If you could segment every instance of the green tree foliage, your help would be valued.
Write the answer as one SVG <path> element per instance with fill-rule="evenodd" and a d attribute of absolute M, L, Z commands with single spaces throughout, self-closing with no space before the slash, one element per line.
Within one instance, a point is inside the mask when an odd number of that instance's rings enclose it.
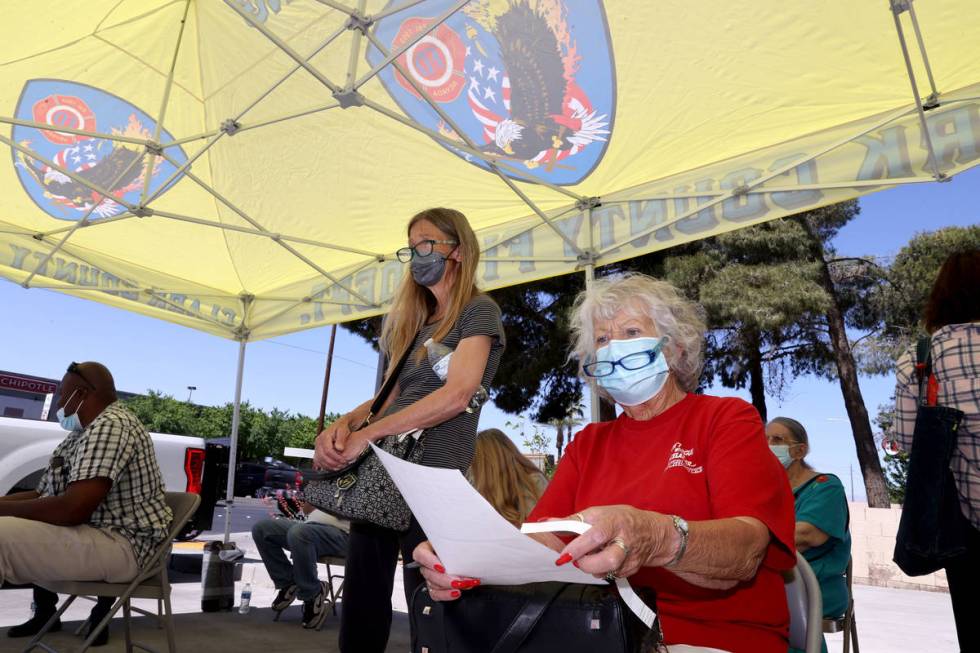
<path fill-rule="evenodd" d="M 666 257 L 664 264 L 665 277 L 705 307 L 709 330 L 705 356 L 704 382 L 718 381 L 726 387 L 737 388 L 749 387 L 752 400 L 764 420 L 767 416 L 765 396 L 767 385 L 771 393 L 779 395 L 786 384 L 787 372 L 794 375 L 824 371 L 830 360 L 829 348 L 816 335 L 817 325 L 827 306 L 827 295 L 815 281 L 817 264 L 810 259 L 800 224 L 789 220 L 780 220 L 729 233 L 688 246 L 689 252 Z"/>
<path fill-rule="evenodd" d="M 876 308 L 884 315 L 884 329 L 882 335 L 893 340 L 898 346 L 890 349 L 892 355 L 905 348 L 922 330 L 922 318 L 926 302 L 941 265 L 952 252 L 980 248 L 980 226 L 950 227 L 931 232 L 919 233 L 901 249 L 888 269 L 887 283 L 882 285 L 875 297 Z"/>
<path fill-rule="evenodd" d="M 125 403 L 140 419 L 148 430 L 155 432 L 208 438 L 230 437 L 234 404 L 228 403 L 222 406 L 201 406 L 178 400 L 161 392 L 150 390 L 145 394 L 126 399 Z M 267 456 L 281 459 L 284 447 L 312 448 L 316 435 L 316 419 L 286 412 L 275 408 L 268 412 L 251 406 L 248 402 L 242 402 L 240 410 L 239 441 L 239 456 L 242 460 L 261 459 Z M 325 418 L 325 423 L 329 424 L 339 416 L 329 413 Z"/>

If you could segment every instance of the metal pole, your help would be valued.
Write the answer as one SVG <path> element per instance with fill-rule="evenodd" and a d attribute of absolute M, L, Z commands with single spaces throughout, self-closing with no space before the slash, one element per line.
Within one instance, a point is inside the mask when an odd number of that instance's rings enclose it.
<path fill-rule="evenodd" d="M 238 431 L 240 423 L 240 411 L 245 355 L 247 340 L 243 336 L 240 342 L 236 378 L 236 383 L 231 432 L 225 507 L 225 514 L 224 543 L 228 544 L 230 537 L 231 517 L 234 501 L 234 485 L 236 472 Z"/>
<path fill-rule="evenodd" d="M 905 64 L 922 130 L 922 134 L 928 150 L 931 166 L 933 170 L 933 175 L 938 182 L 948 179 L 947 175 L 940 170 L 938 159 L 936 155 L 924 110 L 923 103 L 920 97 L 916 80 L 900 17 L 902 10 L 900 4 L 892 0 L 892 13 Z"/>
<path fill-rule="evenodd" d="M 335 323 L 331 328 L 331 332 L 327 356 L 322 394 L 319 414 L 317 426 L 317 433 L 323 432 L 324 426 L 325 412 L 328 394 L 335 340 L 337 328 Z"/>
<path fill-rule="evenodd" d="M 590 290 L 594 281 L 594 272 L 595 268 L 594 261 L 593 238 L 592 211 L 592 207 L 588 206 L 585 210 L 585 225 L 587 230 L 589 241 L 589 257 L 584 269 L 586 291 Z M 597 388 L 597 383 L 593 380 L 589 382 L 590 396 L 590 422 L 595 423 L 600 422 L 600 399 Z"/>

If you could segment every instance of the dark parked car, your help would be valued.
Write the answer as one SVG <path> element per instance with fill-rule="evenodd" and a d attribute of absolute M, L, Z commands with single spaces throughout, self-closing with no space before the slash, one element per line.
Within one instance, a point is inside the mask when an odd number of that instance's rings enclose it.
<path fill-rule="evenodd" d="M 296 468 L 286 463 L 269 457 L 262 461 L 247 461 L 237 464 L 235 491 L 236 496 L 255 496 L 266 493 L 270 490 L 281 489 L 296 489 L 302 477 Z"/>
<path fill-rule="evenodd" d="M 270 490 L 283 489 L 297 489 L 302 482 L 302 476 L 298 469 L 288 464 L 281 461 L 272 461 L 267 468 L 265 472 L 263 487 Z"/>

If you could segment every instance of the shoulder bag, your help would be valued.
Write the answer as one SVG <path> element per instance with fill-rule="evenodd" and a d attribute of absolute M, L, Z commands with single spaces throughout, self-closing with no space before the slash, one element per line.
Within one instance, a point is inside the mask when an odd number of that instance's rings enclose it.
<path fill-rule="evenodd" d="M 962 514 L 957 491 L 950 467 L 951 458 L 956 446 L 957 432 L 964 415 L 962 411 L 948 407 L 936 405 L 936 381 L 933 375 L 930 349 L 931 338 L 920 338 L 917 346 L 916 373 L 919 386 L 919 398 L 908 471 L 905 498 L 897 536 L 893 559 L 903 572 L 910 576 L 926 575 L 944 567 L 949 560 L 966 552 L 966 521 Z"/>
<path fill-rule="evenodd" d="M 356 461 L 341 469 L 330 471 L 302 470 L 304 482 L 302 492 L 304 500 L 322 511 L 353 522 L 365 522 L 399 531 L 407 530 L 411 520 L 411 511 L 385 469 L 369 446 Z M 419 464 L 422 458 L 422 431 L 418 429 L 403 434 L 388 436 L 373 444 L 400 459 Z M 382 407 L 390 394 L 413 348 L 409 346 L 373 401 L 367 417 L 354 431 L 364 428 Z"/>

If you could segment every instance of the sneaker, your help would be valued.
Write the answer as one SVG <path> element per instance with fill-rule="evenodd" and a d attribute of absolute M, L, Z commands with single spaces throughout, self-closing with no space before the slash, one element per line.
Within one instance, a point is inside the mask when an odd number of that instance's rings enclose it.
<path fill-rule="evenodd" d="M 281 612 L 290 606 L 296 599 L 297 585 L 291 585 L 287 587 L 280 589 L 274 599 L 271 606 L 274 611 Z"/>
<path fill-rule="evenodd" d="M 317 629 L 323 624 L 330 609 L 330 604 L 328 588 L 326 582 L 321 582 L 321 588 L 319 593 L 312 599 L 304 601 L 303 614 L 303 627 L 307 629 Z"/>
<path fill-rule="evenodd" d="M 40 632 L 47 622 L 56 611 L 52 609 L 50 612 L 38 610 L 35 615 L 26 622 L 12 627 L 7 631 L 7 636 L 11 638 L 20 638 L 33 636 Z M 61 630 L 62 625 L 59 618 L 51 627 L 48 632 L 57 632 Z"/>

